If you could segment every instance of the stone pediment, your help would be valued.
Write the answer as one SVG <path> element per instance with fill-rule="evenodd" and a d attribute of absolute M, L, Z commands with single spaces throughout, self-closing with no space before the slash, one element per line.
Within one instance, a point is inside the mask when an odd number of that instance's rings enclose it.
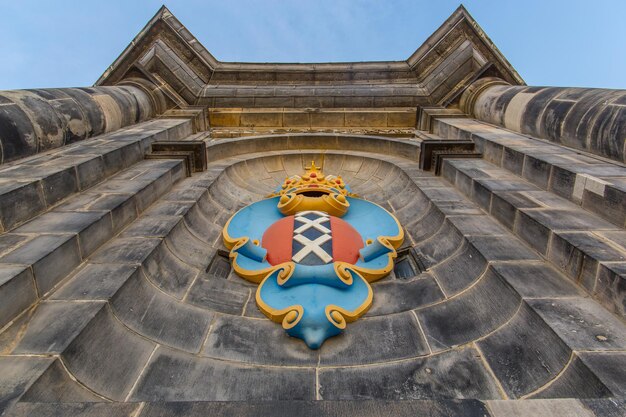
<path fill-rule="evenodd" d="M 200 105 L 212 108 L 242 107 L 247 108 L 358 108 L 446 106 L 456 101 L 464 89 L 475 80 L 485 77 L 498 77 L 514 85 L 524 85 L 522 79 L 499 51 L 464 7 L 460 6 L 408 59 L 401 61 L 338 63 L 239 63 L 219 61 L 199 42 L 164 5 L 95 84 L 112 85 L 146 79 L 161 88 L 172 102 L 178 105 Z"/>

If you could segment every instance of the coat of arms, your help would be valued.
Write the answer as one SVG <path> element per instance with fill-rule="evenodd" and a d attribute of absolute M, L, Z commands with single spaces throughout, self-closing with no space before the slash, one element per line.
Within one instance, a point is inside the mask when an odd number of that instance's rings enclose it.
<path fill-rule="evenodd" d="M 304 175 L 288 177 L 279 189 L 267 198 L 245 207 L 232 216 L 225 226 L 223 232 L 224 243 L 230 251 L 230 258 L 235 272 L 244 279 L 259 284 L 256 294 L 256 301 L 260 310 L 273 321 L 280 322 L 289 335 L 303 340 L 312 349 L 318 349 L 326 339 L 341 333 L 348 323 L 362 316 L 372 304 L 373 292 L 369 283 L 384 277 L 392 270 L 397 248 L 402 244 L 404 236 L 403 230 L 396 218 L 383 208 L 356 196 L 339 176 L 324 175 L 313 162 Z"/>

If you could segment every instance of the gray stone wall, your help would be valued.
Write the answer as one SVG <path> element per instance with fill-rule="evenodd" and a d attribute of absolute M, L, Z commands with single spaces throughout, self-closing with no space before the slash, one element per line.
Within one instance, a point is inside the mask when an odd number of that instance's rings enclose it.
<path fill-rule="evenodd" d="M 540 138 L 622 162 L 626 161 L 626 90 L 571 88 L 494 85 L 479 92 L 475 100 L 467 100 L 471 107 L 465 110 L 480 120 L 498 125 L 517 132 Z"/>
<path fill-rule="evenodd" d="M 112 86 L 108 87 L 41 89 L 0 91 L 0 164 L 22 158 L 108 132 L 149 119 L 155 115 L 155 103 L 149 94 L 134 86 Z"/>

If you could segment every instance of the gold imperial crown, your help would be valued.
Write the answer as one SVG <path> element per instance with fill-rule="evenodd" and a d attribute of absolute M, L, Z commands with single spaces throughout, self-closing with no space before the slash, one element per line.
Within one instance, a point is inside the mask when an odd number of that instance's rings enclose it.
<path fill-rule="evenodd" d="M 301 176 L 296 175 L 286 178 L 280 189 L 270 197 L 281 196 L 277 208 L 285 215 L 291 215 L 301 211 L 313 210 L 326 212 L 331 215 L 339 217 L 343 216 L 347 211 L 350 205 L 345 196 L 354 196 L 340 176 L 328 175 L 324 175 L 320 169 L 312 161 L 305 174 Z"/>

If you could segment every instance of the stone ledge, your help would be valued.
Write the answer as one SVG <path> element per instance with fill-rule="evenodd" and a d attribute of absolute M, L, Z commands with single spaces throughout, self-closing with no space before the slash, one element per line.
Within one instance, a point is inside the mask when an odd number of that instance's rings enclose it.
<path fill-rule="evenodd" d="M 189 135 L 191 131 L 190 122 L 177 120 L 149 121 L 148 122 L 123 129 L 82 142 L 22 160 L 0 167 L 0 231 L 10 230 L 52 207 L 71 195 L 90 188 L 123 169 L 127 168 L 143 159 L 152 142 L 162 140 L 176 140 Z"/>
<path fill-rule="evenodd" d="M 434 121 L 434 132 L 444 138 L 470 140 L 475 141 L 477 151 L 481 152 L 486 160 L 527 180 L 542 189 L 552 192 L 573 202 L 621 227 L 626 227 L 626 167 L 613 161 L 608 161 L 599 157 L 585 155 L 566 147 L 553 144 L 470 119 L 439 118 Z"/>
<path fill-rule="evenodd" d="M 600 273 L 604 268 L 599 269 L 599 264 L 612 262 L 623 263 L 626 259 L 626 248 L 619 239 L 623 234 L 622 230 L 562 198 L 541 190 L 531 184 L 521 180 L 504 170 L 482 160 L 457 160 L 451 159 L 444 162 L 443 175 L 469 197 L 563 271 L 575 282 L 599 300 L 608 308 L 624 317 L 623 302 L 624 295 L 620 274 L 604 274 L 601 282 Z"/>
<path fill-rule="evenodd" d="M 89 194 L 81 194 L 70 199 L 65 203 L 19 227 L 14 233 L 2 235 L 0 239 L 7 242 L 0 260 L 3 281 L 0 287 L 0 298 L 7 302 L 1 306 L 8 315 L 3 316 L 3 325 L 47 293 L 85 259 L 154 201 L 182 177 L 181 161 L 147 161 L 140 163 L 92 189 Z M 31 276 L 37 293 L 33 298 L 26 276 Z"/>

